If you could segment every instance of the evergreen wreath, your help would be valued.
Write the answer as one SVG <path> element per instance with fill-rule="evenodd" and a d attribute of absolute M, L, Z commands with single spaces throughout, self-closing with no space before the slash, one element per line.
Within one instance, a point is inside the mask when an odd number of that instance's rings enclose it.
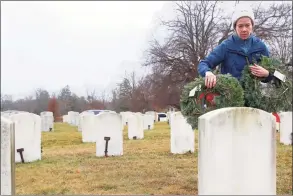
<path fill-rule="evenodd" d="M 275 77 L 270 82 L 266 83 L 261 82 L 265 78 L 258 78 L 252 75 L 249 70 L 249 66 L 253 66 L 248 63 L 245 67 L 240 82 L 229 74 L 216 74 L 217 80 L 216 86 L 210 89 L 205 87 L 205 81 L 203 77 L 196 78 L 195 80 L 185 85 L 183 88 L 180 100 L 181 113 L 186 117 L 187 121 L 192 127 L 194 129 L 198 129 L 198 117 L 213 110 L 228 107 L 251 107 L 261 109 L 268 112 L 292 111 L 292 82 L 288 80 L 284 81 L 284 82 Z M 263 56 L 262 57 L 261 62 L 257 64 L 267 69 L 272 75 L 276 71 L 283 72 L 281 63 L 275 59 Z M 194 92 L 191 93 L 192 89 Z"/>
<path fill-rule="evenodd" d="M 244 69 L 242 73 L 242 77 L 240 81 L 244 91 L 245 106 L 261 109 L 268 112 L 292 111 L 292 82 L 289 80 L 282 81 L 275 77 L 270 82 L 266 83 L 261 82 L 265 78 L 260 78 L 253 76 L 249 70 L 249 66 L 254 66 L 249 63 Z M 262 56 L 260 63 L 258 64 L 268 70 L 272 75 L 276 71 L 281 72 L 279 73 L 284 73 L 283 65 L 277 60 L 273 58 L 265 57 L 267 56 Z"/>
<path fill-rule="evenodd" d="M 215 77 L 217 77 L 217 83 L 215 87 L 209 89 L 205 87 L 205 79 L 201 77 L 197 78 L 193 81 L 184 86 L 181 96 L 180 103 L 181 110 L 182 114 L 186 117 L 187 121 L 192 127 L 192 129 L 198 129 L 198 117 L 210 111 L 217 109 L 228 107 L 244 107 L 244 92 L 238 80 L 229 74 L 220 74 Z M 190 95 L 190 90 L 194 90 L 194 94 Z"/>

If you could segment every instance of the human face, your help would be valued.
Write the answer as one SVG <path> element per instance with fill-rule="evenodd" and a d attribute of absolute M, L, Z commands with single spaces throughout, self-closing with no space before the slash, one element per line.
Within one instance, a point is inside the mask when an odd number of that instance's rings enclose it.
<path fill-rule="evenodd" d="M 238 20 L 236 23 L 236 32 L 240 38 L 244 40 L 248 38 L 252 32 L 252 27 L 253 27 L 251 19 L 248 17 L 243 17 L 239 19 Z"/>

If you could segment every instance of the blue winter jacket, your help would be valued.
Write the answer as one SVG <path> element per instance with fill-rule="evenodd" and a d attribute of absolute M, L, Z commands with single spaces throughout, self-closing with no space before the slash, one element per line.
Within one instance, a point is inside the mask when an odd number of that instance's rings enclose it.
<path fill-rule="evenodd" d="M 224 41 L 219 45 L 203 60 L 201 60 L 198 66 L 198 71 L 201 76 L 205 77 L 205 72 L 210 71 L 220 64 L 221 64 L 220 70 L 221 74 L 225 74 L 230 73 L 234 77 L 240 80 L 242 75 L 242 71 L 247 64 L 259 63 L 262 55 L 269 57 L 269 53 L 268 49 L 264 43 L 257 37 L 252 34 L 248 39 L 244 40 L 240 39 L 236 34 L 233 34 Z M 273 78 L 271 73 L 263 82 L 268 82 Z"/>

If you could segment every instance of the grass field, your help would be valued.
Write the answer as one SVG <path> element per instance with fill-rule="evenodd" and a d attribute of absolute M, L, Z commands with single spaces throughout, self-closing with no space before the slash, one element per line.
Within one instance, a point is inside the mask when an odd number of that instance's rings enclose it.
<path fill-rule="evenodd" d="M 173 155 L 170 152 L 170 135 L 168 123 L 161 122 L 155 124 L 154 130 L 145 131 L 145 140 L 127 140 L 127 129 L 124 130 L 124 155 L 120 157 L 95 157 L 95 143 L 82 143 L 81 138 L 81 132 L 77 132 L 77 128 L 61 123 L 55 123 L 55 132 L 43 132 L 42 137 L 43 153 L 41 161 L 16 165 L 16 194 L 44 194 L 48 195 L 55 194 L 156 194 L 182 194 L 197 195 L 197 154 Z M 288 194 L 292 195 L 292 147 L 279 145 L 279 135 L 277 135 L 277 194 Z M 197 133 L 196 135 L 196 153 L 197 151 Z"/>

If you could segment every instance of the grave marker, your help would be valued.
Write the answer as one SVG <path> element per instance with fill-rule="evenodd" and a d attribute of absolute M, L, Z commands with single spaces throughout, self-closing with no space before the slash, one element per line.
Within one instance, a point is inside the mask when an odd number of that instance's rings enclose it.
<path fill-rule="evenodd" d="M 149 130 L 153 129 L 154 125 L 154 118 L 153 116 L 148 114 L 144 114 L 143 117 L 143 127 L 144 125 L 143 129 L 145 130 Z"/>
<path fill-rule="evenodd" d="M 292 112 L 283 112 L 279 114 L 280 118 L 280 143 L 284 144 L 285 145 L 292 145 Z"/>
<path fill-rule="evenodd" d="M 128 117 L 128 138 L 130 139 L 134 139 L 135 136 L 135 139 L 143 139 L 144 137 L 143 123 L 143 119 L 142 114 L 135 113 L 129 116 Z"/>
<path fill-rule="evenodd" d="M 15 195 L 15 123 L 7 118 L 1 116 L 1 187 L 0 191 L 1 195 Z"/>
<path fill-rule="evenodd" d="M 199 117 L 199 142 L 198 165 L 198 195 L 276 195 L 276 142 L 275 138 L 276 134 L 275 120 L 274 116 L 269 113 L 259 109 L 243 107 L 233 107 L 229 108 L 223 108 L 209 112 Z"/>
<path fill-rule="evenodd" d="M 171 127 L 171 137 L 170 141 L 171 145 L 171 153 L 178 154 L 183 154 L 189 152 L 193 153 L 195 150 L 195 137 L 194 132 L 191 126 L 191 125 L 188 124 L 186 120 L 181 113 L 182 112 L 173 112 L 172 116 L 173 114 L 172 122 L 170 123 Z"/>
<path fill-rule="evenodd" d="M 122 119 L 120 115 L 114 112 L 104 112 L 106 113 L 101 113 L 95 116 L 94 117 L 94 122 L 97 126 L 97 128 L 95 132 L 94 138 L 96 142 L 96 156 L 101 157 L 106 155 L 107 156 L 119 156 L 123 155 L 123 130 L 121 129 Z"/>

